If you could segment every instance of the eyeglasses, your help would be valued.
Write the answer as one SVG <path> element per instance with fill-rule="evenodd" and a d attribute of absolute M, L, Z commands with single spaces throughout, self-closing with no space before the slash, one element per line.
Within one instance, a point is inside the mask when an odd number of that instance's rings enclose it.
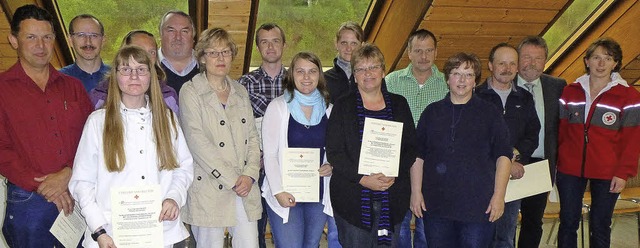
<path fill-rule="evenodd" d="M 382 65 L 373 65 L 373 66 L 357 68 L 354 69 L 354 73 L 357 74 L 362 74 L 368 71 L 372 72 L 376 72 L 382 69 Z"/>
<path fill-rule="evenodd" d="M 98 33 L 88 32 L 73 32 L 75 33 L 71 33 L 71 35 L 76 37 L 80 39 L 90 38 L 91 40 L 100 38 L 104 35 Z"/>
<path fill-rule="evenodd" d="M 230 50 L 225 50 L 221 51 L 206 51 L 205 50 L 204 55 L 210 58 L 217 58 L 221 55 L 224 57 L 229 57 L 231 56 L 233 52 Z"/>
<path fill-rule="evenodd" d="M 475 73 L 468 73 L 464 74 L 462 73 L 454 72 L 449 74 L 451 78 L 455 78 L 457 79 L 463 77 L 465 79 L 475 79 Z"/>
<path fill-rule="evenodd" d="M 136 73 L 136 75 L 141 76 L 146 76 L 149 72 L 149 68 L 147 67 L 132 68 L 130 67 L 122 67 L 117 70 L 118 71 L 119 71 L 121 75 L 125 76 L 129 76 L 133 74 L 134 70 Z"/>

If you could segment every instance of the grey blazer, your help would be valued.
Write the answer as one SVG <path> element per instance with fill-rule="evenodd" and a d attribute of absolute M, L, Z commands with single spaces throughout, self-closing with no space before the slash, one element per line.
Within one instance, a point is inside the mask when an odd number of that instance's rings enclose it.
<path fill-rule="evenodd" d="M 544 120 L 544 145 L 545 149 L 544 153 L 546 158 L 549 160 L 549 164 L 552 182 L 553 184 L 555 181 L 556 167 L 558 151 L 557 152 L 558 142 L 559 110 L 559 100 L 562 94 L 564 88 L 567 84 L 565 80 L 561 78 L 551 76 L 543 73 L 540 78 L 542 88 L 544 103 L 544 109 L 545 113 Z"/>

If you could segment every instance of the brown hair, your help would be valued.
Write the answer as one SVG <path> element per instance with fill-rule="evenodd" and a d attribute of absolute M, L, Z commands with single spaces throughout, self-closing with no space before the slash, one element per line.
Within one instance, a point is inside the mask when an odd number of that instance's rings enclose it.
<path fill-rule="evenodd" d="M 356 67 L 361 61 L 370 59 L 376 61 L 380 63 L 383 71 L 385 71 L 385 65 L 384 56 L 381 51 L 376 45 L 369 43 L 364 43 L 361 47 L 352 53 L 351 62 L 351 69 L 353 74 L 355 75 L 354 71 Z"/>
<path fill-rule="evenodd" d="M 295 64 L 297 61 L 302 59 L 310 62 L 317 66 L 319 75 L 317 88 L 323 97 L 325 101 L 327 108 L 330 102 L 330 97 L 326 82 L 322 70 L 321 60 L 314 54 L 310 52 L 300 52 L 293 56 L 290 66 L 288 71 L 287 69 L 286 75 L 283 81 L 284 86 L 286 91 L 291 95 L 292 100 L 294 96 L 294 90 L 296 89 L 295 82 L 293 74 L 295 73 Z"/>
<path fill-rule="evenodd" d="M 461 52 L 448 58 L 444 66 L 444 70 L 445 80 L 448 81 L 452 70 L 460 67 L 461 66 L 466 64 L 467 67 L 463 68 L 465 69 L 470 67 L 474 70 L 475 78 L 475 85 L 479 84 L 481 80 L 481 74 L 482 70 L 480 60 L 476 55 L 472 53 L 467 53 Z"/>
<path fill-rule="evenodd" d="M 345 30 L 349 30 L 354 32 L 356 36 L 356 38 L 361 42 L 365 41 L 364 40 L 364 36 L 363 31 L 360 25 L 352 21 L 348 21 L 341 24 L 336 34 L 336 41 L 340 41 L 341 32 Z"/>
<path fill-rule="evenodd" d="M 112 64 L 113 66 L 109 73 L 109 86 L 105 107 L 105 118 L 103 134 L 103 153 L 106 167 L 109 172 L 122 172 L 126 163 L 126 157 L 124 149 L 124 126 L 120 110 L 122 94 L 117 81 L 118 68 L 122 65 L 128 65 L 130 58 L 141 64 L 148 65 L 150 72 L 150 79 L 149 88 L 146 93 L 149 97 L 149 104 L 152 114 L 152 125 L 158 160 L 158 170 L 171 170 L 179 167 L 171 138 L 172 131 L 177 139 L 177 125 L 172 111 L 167 108 L 164 102 L 156 72 L 154 66 L 151 65 L 151 61 L 148 52 L 137 46 L 123 46 L 117 53 Z"/>
<path fill-rule="evenodd" d="M 195 46 L 195 55 L 199 65 L 200 72 L 204 72 L 206 69 L 206 65 L 202 61 L 202 59 L 205 55 L 205 49 L 209 48 L 215 44 L 220 44 L 228 46 L 232 52 L 232 61 L 237 54 L 238 50 L 236 44 L 230 35 L 227 31 L 221 28 L 214 28 L 212 29 L 208 29 L 202 32 L 199 39 Z"/>
<path fill-rule="evenodd" d="M 615 63 L 617 63 L 615 67 L 611 72 L 619 72 L 621 68 L 623 55 L 622 50 L 619 44 L 614 40 L 610 38 L 599 38 L 590 45 L 587 50 L 584 58 L 585 68 L 586 73 L 589 74 L 591 70 L 587 66 L 586 61 L 590 58 L 597 48 L 597 47 L 601 47 L 605 50 L 608 55 L 613 57 Z"/>

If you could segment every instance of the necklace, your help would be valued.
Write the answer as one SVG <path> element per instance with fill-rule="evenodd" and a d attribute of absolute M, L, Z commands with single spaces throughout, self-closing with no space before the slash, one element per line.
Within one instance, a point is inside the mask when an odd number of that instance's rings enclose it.
<path fill-rule="evenodd" d="M 227 90 L 228 86 L 228 82 L 225 80 L 223 84 L 223 87 L 220 89 L 219 89 L 215 87 L 213 87 L 216 92 L 225 92 Z"/>
<path fill-rule="evenodd" d="M 452 119 L 450 127 L 451 129 L 451 140 L 450 151 L 453 153 L 455 150 L 454 146 L 456 134 L 456 128 L 461 119 L 461 117 L 463 110 L 463 106 L 459 106 L 459 112 L 456 119 L 455 111 L 456 113 L 456 105 L 452 106 Z"/>

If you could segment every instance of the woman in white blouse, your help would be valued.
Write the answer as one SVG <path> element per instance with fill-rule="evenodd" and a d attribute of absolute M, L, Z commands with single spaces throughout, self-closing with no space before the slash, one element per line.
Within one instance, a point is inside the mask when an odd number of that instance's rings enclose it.
<path fill-rule="evenodd" d="M 161 212 L 157 218 L 163 225 L 163 246 L 168 247 L 183 240 L 189 236 L 179 216 L 181 206 L 186 203 L 187 191 L 193 179 L 193 161 L 176 118 L 164 103 L 156 72 L 149 54 L 138 46 L 125 46 L 119 50 L 113 62 L 109 77 L 109 92 L 104 108 L 97 110 L 90 115 L 85 125 L 75 158 L 72 177 L 69 184 L 69 190 L 77 201 L 87 224 L 83 246 L 88 248 L 93 247 L 116 247 L 113 238 L 111 190 L 116 187 L 131 187 L 149 185 L 160 185 L 162 200 Z"/>

